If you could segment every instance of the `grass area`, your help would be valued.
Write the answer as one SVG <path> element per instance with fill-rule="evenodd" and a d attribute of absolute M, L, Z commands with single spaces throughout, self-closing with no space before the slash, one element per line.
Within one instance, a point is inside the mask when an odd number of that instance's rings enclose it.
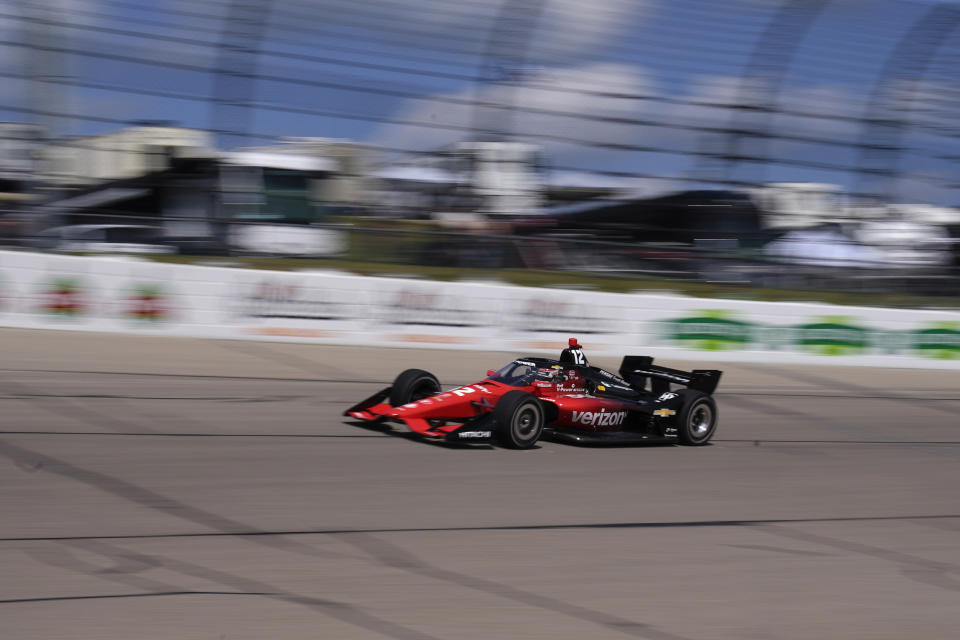
<path fill-rule="evenodd" d="M 174 255 L 158 255 L 149 257 L 158 262 L 271 270 L 293 271 L 317 269 L 339 270 L 361 275 L 401 277 L 407 276 L 444 281 L 478 280 L 494 281 L 523 286 L 581 289 L 624 293 L 647 292 L 668 292 L 698 297 L 770 301 L 818 302 L 848 305 L 908 308 L 939 307 L 960 308 L 960 301 L 945 297 L 941 298 L 875 293 L 846 293 L 823 290 L 763 287 L 748 285 L 731 285 L 623 275 L 517 269 L 474 269 L 451 267 L 437 267 L 350 260 L 264 257 L 238 257 L 220 258 Z"/>

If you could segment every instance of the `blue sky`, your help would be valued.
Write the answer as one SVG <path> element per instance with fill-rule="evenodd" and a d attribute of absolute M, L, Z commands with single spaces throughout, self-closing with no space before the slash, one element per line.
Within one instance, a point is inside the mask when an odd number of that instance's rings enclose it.
<path fill-rule="evenodd" d="M 0 120 L 22 120 L 28 117 L 27 83 L 14 77 L 44 68 L 57 77 L 43 97 L 45 120 L 62 134 L 81 135 L 113 130 L 135 120 L 166 120 L 190 127 L 240 130 L 245 135 L 221 137 L 223 144 L 266 144 L 280 136 L 314 136 L 349 139 L 389 150 L 428 150 L 471 137 L 471 126 L 495 124 L 510 136 L 541 145 L 549 164 L 599 181 L 618 180 L 651 191 L 689 186 L 694 179 L 709 176 L 747 181 L 810 181 L 840 183 L 851 189 L 877 188 L 849 170 L 865 162 L 853 144 L 864 141 L 862 127 L 850 119 L 864 116 L 897 41 L 934 3 L 920 1 L 856 0 L 792 3 L 814 17 L 808 30 L 790 31 L 797 18 L 783 22 L 779 38 L 763 38 L 781 5 L 771 0 L 593 0 L 515 0 L 506 14 L 501 0 L 453 3 L 442 0 L 274 0 L 264 21 L 253 83 L 237 82 L 224 92 L 211 72 L 223 63 L 220 44 L 229 4 L 221 0 L 5 0 L 0 3 L 3 67 L 9 78 L 0 101 Z M 906 85 L 919 99 L 926 128 L 913 127 L 899 140 L 915 151 L 901 156 L 898 167 L 909 174 L 889 190 L 899 200 L 957 204 L 955 165 L 935 156 L 960 153 L 949 121 L 955 110 L 951 79 L 959 34 L 948 37 L 922 79 L 888 78 L 883 95 Z M 24 56 L 24 14 L 47 20 L 53 51 Z M 720 129 L 762 126 L 775 138 L 737 146 Z M 702 154 L 732 150 L 776 158 L 774 163 L 723 163 Z M 790 113 L 773 116 L 730 110 L 730 104 L 769 101 Z M 496 63 L 516 71 L 512 86 L 477 82 Z M 240 98 L 250 88 L 254 109 L 214 107 L 216 98 Z M 756 92 L 743 78 L 773 74 L 773 93 Z M 516 106 L 509 117 L 495 108 L 479 111 L 471 105 L 477 101 Z M 788 66 L 778 63 L 796 33 L 803 35 Z M 494 29 L 498 15 L 511 15 L 510 28 Z"/>

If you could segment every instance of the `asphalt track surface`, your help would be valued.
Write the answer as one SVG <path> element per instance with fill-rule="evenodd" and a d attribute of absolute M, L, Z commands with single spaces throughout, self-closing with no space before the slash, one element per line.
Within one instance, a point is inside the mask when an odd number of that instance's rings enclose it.
<path fill-rule="evenodd" d="M 646 638 L 654 640 L 861 638 L 957 638 L 960 609 L 960 372 L 727 365 L 717 398 L 722 422 L 711 447 L 588 448 L 548 443 L 528 451 L 438 445 L 350 426 L 339 415 L 348 405 L 385 386 L 400 369 L 420 365 L 451 385 L 473 381 L 513 355 L 120 336 L 0 329 L 0 637 L 14 639 L 337 639 Z"/>

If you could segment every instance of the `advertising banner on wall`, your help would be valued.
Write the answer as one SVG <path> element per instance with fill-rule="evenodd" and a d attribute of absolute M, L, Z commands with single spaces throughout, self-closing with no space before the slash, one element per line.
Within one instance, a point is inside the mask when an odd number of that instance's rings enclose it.
<path fill-rule="evenodd" d="M 574 335 L 594 354 L 616 356 L 632 353 L 682 359 L 951 368 L 960 368 L 960 312 L 853 307 L 808 303 L 776 303 L 698 298 L 667 294 L 616 294 L 591 291 L 380 277 L 365 277 L 330 271 L 290 272 L 166 264 L 136 258 L 68 256 L 0 250 L 0 322 L 2 326 L 244 339 L 306 341 L 336 344 L 498 349 L 520 352 L 554 352 Z"/>

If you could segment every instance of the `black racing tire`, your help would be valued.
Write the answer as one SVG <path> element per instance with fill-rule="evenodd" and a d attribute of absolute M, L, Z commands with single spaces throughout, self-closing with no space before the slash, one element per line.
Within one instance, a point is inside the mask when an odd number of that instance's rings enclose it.
<path fill-rule="evenodd" d="M 711 396 L 696 390 L 684 390 L 677 393 L 683 397 L 683 403 L 677 420 L 678 438 L 680 443 L 690 446 L 701 446 L 707 444 L 714 434 L 717 426 L 717 410 L 715 401 Z"/>
<path fill-rule="evenodd" d="M 389 397 L 390 405 L 396 407 L 437 394 L 441 391 L 440 383 L 434 375 L 426 371 L 417 369 L 408 369 L 397 376 L 392 386 Z"/>
<path fill-rule="evenodd" d="M 497 440 L 503 447 L 514 449 L 528 449 L 533 447 L 537 442 L 542 434 L 545 423 L 545 414 L 544 409 L 537 397 L 532 394 L 518 390 L 513 390 L 503 395 L 497 403 L 493 411 L 495 423 L 495 432 Z"/>

